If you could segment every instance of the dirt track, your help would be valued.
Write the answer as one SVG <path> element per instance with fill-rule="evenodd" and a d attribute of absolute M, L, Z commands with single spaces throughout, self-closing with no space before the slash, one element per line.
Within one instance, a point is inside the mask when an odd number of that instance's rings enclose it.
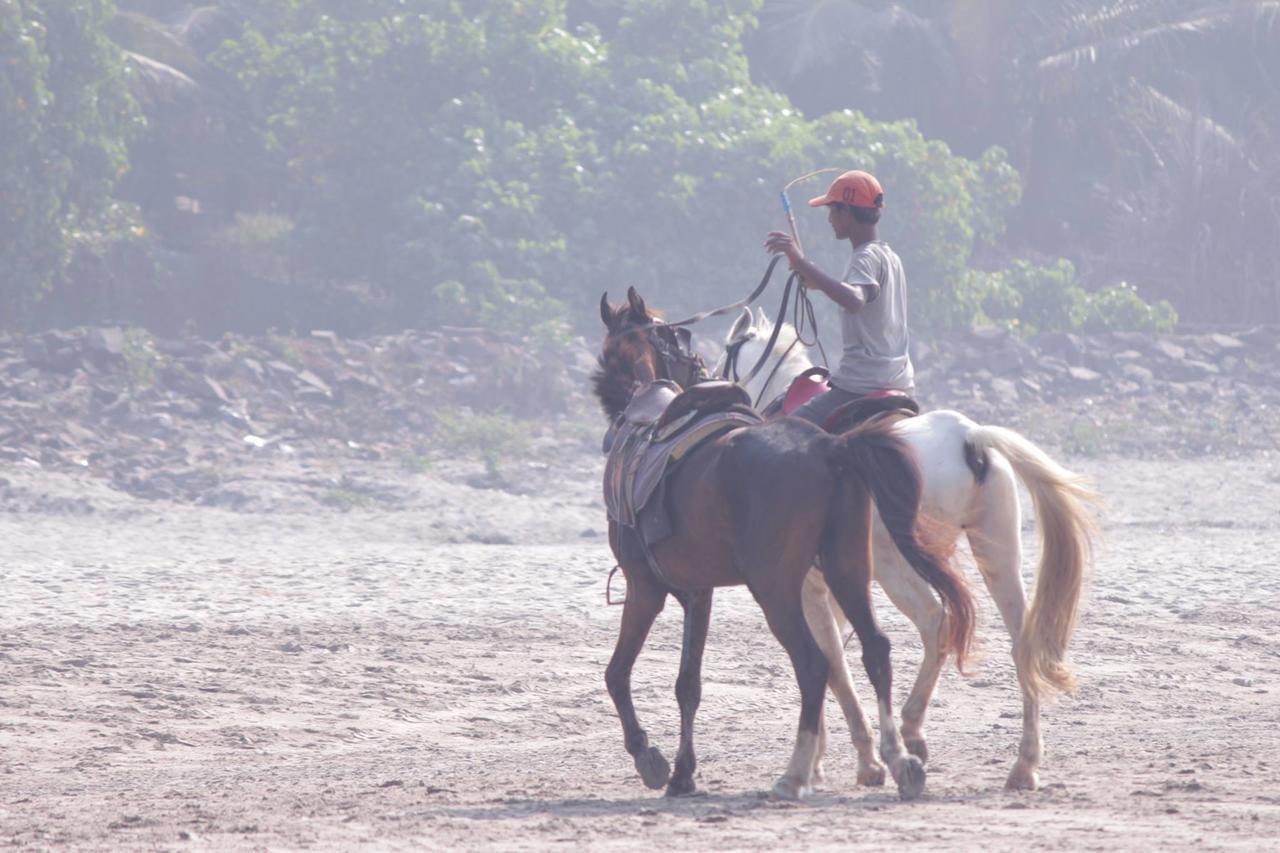
<path fill-rule="evenodd" d="M 463 486 L 459 471 L 414 474 L 344 462 L 350 473 L 387 485 L 396 497 L 342 513 L 293 498 L 299 471 L 284 468 L 244 483 L 261 511 L 252 514 L 136 500 L 92 481 L 13 466 L 0 470 L 12 498 L 0 526 L 0 843 L 23 847 L 219 849 L 302 848 L 810 848 L 912 844 L 913 849 L 1271 849 L 1280 834 L 1280 517 L 1280 466 L 1268 458 L 1166 462 L 1067 460 L 1096 478 L 1107 498 L 1106 533 L 1074 647 L 1082 684 L 1079 694 L 1047 708 L 1041 791 L 1009 794 L 1000 787 L 1016 751 L 1019 707 L 1004 637 L 983 594 L 983 661 L 972 679 L 945 674 L 930 715 L 930 786 L 923 802 L 900 804 L 891 789 L 859 789 L 853 782 L 854 759 L 832 702 L 829 783 L 803 804 L 774 803 L 762 797 L 789 756 L 799 702 L 789 667 L 745 589 L 720 593 L 709 646 L 699 738 L 701 796 L 672 803 L 647 790 L 635 776 L 601 680 L 620 611 L 602 604 L 608 568 L 594 459 L 562 479 L 532 468 L 529 495 Z M 672 691 L 679 649 L 679 610 L 663 615 L 637 670 L 637 706 L 654 742 L 672 756 L 678 720 Z M 909 625 L 882 600 L 879 612 L 894 640 L 899 694 L 909 685 L 920 653 Z"/>

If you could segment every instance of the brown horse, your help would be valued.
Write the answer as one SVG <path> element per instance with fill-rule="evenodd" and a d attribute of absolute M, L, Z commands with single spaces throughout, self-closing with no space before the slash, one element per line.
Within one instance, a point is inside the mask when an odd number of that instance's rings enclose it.
<path fill-rule="evenodd" d="M 816 559 L 834 596 L 849 617 L 863 649 L 862 659 L 879 700 L 882 754 L 904 799 L 920 795 L 925 779 L 923 764 L 905 750 L 891 707 L 890 643 L 876 623 L 870 598 L 871 570 L 870 531 L 872 497 L 899 550 L 948 606 L 947 641 L 962 661 L 973 631 L 973 605 L 968 590 L 948 558 L 918 537 L 915 524 L 922 478 L 904 444 L 880 425 L 834 437 L 799 419 L 787 418 L 738 429 L 707 441 L 688 453 L 670 476 L 666 492 L 675 530 L 652 548 L 655 571 L 635 530 L 610 520 L 610 544 L 628 583 L 617 646 L 606 671 L 606 682 L 622 724 L 626 748 L 646 785 L 676 796 L 694 791 L 693 721 L 700 701 L 702 656 L 709 625 L 714 587 L 746 584 L 764 612 L 768 624 L 791 658 L 802 699 L 797 741 L 788 768 L 772 789 L 777 796 L 796 799 L 812 787 L 829 665 L 806 623 L 801 592 L 806 573 Z M 672 329 L 650 314 L 633 288 L 626 304 L 615 309 L 602 297 L 601 315 L 608 329 L 593 384 L 607 416 L 617 418 L 635 391 L 661 378 L 687 385 L 703 376 L 701 362 L 684 348 Z M 673 771 L 638 722 L 631 698 L 630 679 L 633 664 L 669 594 L 685 608 L 683 648 L 676 690 L 681 715 L 680 742 Z"/>

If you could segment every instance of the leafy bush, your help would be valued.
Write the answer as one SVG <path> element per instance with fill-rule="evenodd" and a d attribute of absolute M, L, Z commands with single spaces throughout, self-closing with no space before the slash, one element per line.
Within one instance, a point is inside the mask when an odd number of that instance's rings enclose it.
<path fill-rule="evenodd" d="M 213 238 L 213 245 L 224 254 L 224 260 L 244 272 L 265 280 L 283 281 L 289 277 L 289 240 L 294 229 L 293 220 L 281 214 L 241 212 Z"/>
<path fill-rule="evenodd" d="M 1075 318 L 1078 327 L 1086 331 L 1115 331 L 1119 330 L 1153 332 L 1171 332 L 1177 322 L 1177 312 L 1167 300 L 1159 300 L 1153 303 L 1147 303 L 1139 296 L 1134 286 L 1125 281 L 1092 293 L 1085 293 L 1076 306 Z"/>
<path fill-rule="evenodd" d="M 155 347 L 153 338 L 146 330 L 133 327 L 125 329 L 122 356 L 131 388 L 135 391 L 151 388 L 155 385 L 158 371 L 165 361 Z"/>
<path fill-rule="evenodd" d="M 443 449 L 462 456 L 479 458 L 490 475 L 498 475 L 501 462 L 523 454 L 528 449 L 528 437 L 524 428 L 508 415 L 499 413 L 481 414 L 463 410 L 459 411 L 442 411 L 436 415 L 434 437 Z"/>
<path fill-rule="evenodd" d="M 1176 311 L 1163 299 L 1151 305 L 1143 301 L 1132 285 L 1122 282 L 1094 292 L 1088 292 L 1076 283 L 1074 265 L 1061 258 L 1053 266 L 1039 266 L 1027 261 L 1015 261 L 1005 270 L 991 274 L 976 273 L 972 275 L 973 289 L 981 294 L 981 308 L 985 317 L 1018 329 L 1026 335 L 1042 331 L 1171 331 L 1177 320 Z"/>

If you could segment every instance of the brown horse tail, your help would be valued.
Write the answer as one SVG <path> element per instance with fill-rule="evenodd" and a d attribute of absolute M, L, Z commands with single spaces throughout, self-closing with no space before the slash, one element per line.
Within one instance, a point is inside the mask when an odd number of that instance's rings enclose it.
<path fill-rule="evenodd" d="M 957 666 L 962 671 L 974 637 L 975 605 L 967 584 L 952 560 L 954 545 L 947 537 L 927 535 L 919 515 L 922 493 L 922 478 L 914 454 L 906 443 L 893 433 L 891 423 L 871 422 L 834 439 L 832 462 L 837 473 L 857 477 L 869 487 L 882 520 L 896 546 L 911 566 L 941 597 L 947 614 L 942 627 L 944 645 L 955 653 Z"/>
<path fill-rule="evenodd" d="M 1042 544 L 1033 600 L 1025 619 L 1016 649 L 1026 688 L 1035 696 L 1052 689 L 1069 692 L 1074 686 L 1074 678 L 1067 660 L 1067 646 L 1075 628 L 1083 580 L 1091 555 L 1091 545 L 1097 534 L 1097 523 L 1091 510 L 1101 499 L 1083 478 L 1057 464 L 1031 442 L 1012 430 L 982 425 L 968 432 L 965 445 L 980 454 L 993 450 L 1006 458 L 1030 494 L 1039 522 Z"/>

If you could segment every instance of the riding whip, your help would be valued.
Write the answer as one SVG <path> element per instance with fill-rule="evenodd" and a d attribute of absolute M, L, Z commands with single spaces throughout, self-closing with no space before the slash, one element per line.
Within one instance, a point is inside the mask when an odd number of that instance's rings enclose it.
<path fill-rule="evenodd" d="M 793 315 L 797 333 L 797 340 L 791 345 L 802 342 L 809 346 L 817 346 L 824 364 L 827 364 L 827 357 L 817 332 L 817 325 L 815 311 L 802 284 L 797 290 L 795 296 L 796 304 L 793 310 Z M 780 194 L 792 239 L 801 256 L 804 257 L 804 250 L 798 234 L 798 228 L 788 193 L 795 185 L 819 175 L 843 171 L 836 167 L 828 167 L 809 172 L 794 179 L 784 186 Z M 774 334 L 757 364 L 751 371 L 750 376 L 754 376 L 772 351 L 777 331 L 785 318 L 788 297 L 784 291 L 783 303 L 776 322 Z M 814 334 L 812 343 L 803 340 L 806 321 L 813 328 Z"/>
<path fill-rule="evenodd" d="M 823 174 L 842 171 L 835 167 L 829 167 L 810 172 L 794 179 L 785 185 L 781 192 L 781 198 L 791 234 L 793 240 L 802 257 L 804 254 L 788 193 L 791 188 L 797 184 L 816 176 Z"/>

